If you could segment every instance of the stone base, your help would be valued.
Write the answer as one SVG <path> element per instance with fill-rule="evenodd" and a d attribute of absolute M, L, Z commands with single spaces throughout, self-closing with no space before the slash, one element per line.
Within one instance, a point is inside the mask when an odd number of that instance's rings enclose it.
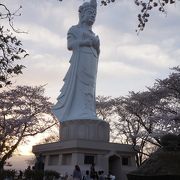
<path fill-rule="evenodd" d="M 60 140 L 63 141 L 72 140 L 76 140 L 80 139 L 83 140 L 89 140 L 98 141 L 109 142 L 109 124 L 106 122 L 102 120 L 71 120 L 69 121 L 65 121 L 60 123 Z"/>
<path fill-rule="evenodd" d="M 67 173 L 72 176 L 75 165 L 79 165 L 81 170 L 82 174 L 85 175 L 86 170 L 90 170 L 91 163 L 93 162 L 95 165 L 95 171 L 104 171 L 104 175 L 108 175 L 109 171 L 110 173 L 116 176 L 116 180 L 126 180 L 126 174 L 130 171 L 135 170 L 135 153 L 131 145 L 120 144 L 116 143 L 91 141 L 85 140 L 71 140 L 67 141 L 63 141 L 52 143 L 33 146 L 33 153 L 38 156 L 40 153 L 44 158 L 45 170 L 54 170 L 64 175 Z"/>
<path fill-rule="evenodd" d="M 33 146 L 33 154 L 37 155 L 41 154 L 44 158 L 45 166 L 45 170 L 53 170 L 57 171 L 63 175 L 67 173 L 70 175 L 72 175 L 75 165 L 79 165 L 81 169 L 83 175 L 85 175 L 85 171 L 90 170 L 90 166 L 93 162 L 95 165 L 95 170 L 98 171 L 104 170 L 104 176 L 110 173 L 116 176 L 116 180 L 126 180 L 126 175 L 128 171 L 134 170 L 135 166 L 135 152 L 131 145 L 120 144 L 116 143 L 109 143 L 109 132 L 110 130 L 109 125 L 107 122 L 100 120 L 71 120 L 71 121 L 60 122 L 60 141 L 58 142 L 52 143 Z"/>

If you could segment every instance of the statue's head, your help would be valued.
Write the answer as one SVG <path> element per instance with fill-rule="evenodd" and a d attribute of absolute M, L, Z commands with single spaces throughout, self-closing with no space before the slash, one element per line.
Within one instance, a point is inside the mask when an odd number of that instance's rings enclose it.
<path fill-rule="evenodd" d="M 89 24 L 89 25 L 93 25 L 93 24 L 95 21 L 97 8 L 97 4 L 96 0 L 90 0 L 90 2 L 86 2 L 82 4 L 79 8 L 79 15 L 80 23 L 84 23 L 85 22 Z"/>

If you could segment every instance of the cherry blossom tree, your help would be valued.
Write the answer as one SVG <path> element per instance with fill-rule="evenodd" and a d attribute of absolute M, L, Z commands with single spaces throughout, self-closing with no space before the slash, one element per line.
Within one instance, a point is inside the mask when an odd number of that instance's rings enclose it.
<path fill-rule="evenodd" d="M 114 141 L 127 144 L 132 144 L 135 151 L 137 151 L 136 159 L 136 163 L 138 166 L 141 165 L 144 160 L 161 145 L 160 139 L 163 135 L 171 133 L 178 135 L 180 134 L 180 67 L 174 67 L 171 74 L 165 79 L 160 79 L 156 80 L 153 87 L 148 87 L 146 91 L 138 92 L 130 92 L 127 96 L 115 98 L 103 96 L 98 96 L 96 102 L 97 114 L 99 118 L 104 120 L 110 123 L 111 136 L 111 140 Z"/>
<path fill-rule="evenodd" d="M 114 121 L 116 120 L 116 116 L 117 116 L 115 112 L 114 113 L 115 108 L 114 103 L 114 98 L 113 98 L 109 96 L 97 96 L 96 99 L 96 112 L 98 117 L 103 120 L 109 123 L 110 127 L 110 140 L 114 142 L 115 140 L 116 142 L 117 137 L 115 133 L 114 133 L 116 129 Z"/>
<path fill-rule="evenodd" d="M 117 113 L 118 117 L 117 121 L 115 122 L 116 132 L 117 137 L 121 137 L 118 139 L 121 139 L 121 143 L 133 144 L 134 149 L 138 152 L 136 156 L 136 162 L 139 167 L 143 161 L 151 152 L 148 147 L 160 146 L 159 143 L 159 139 L 156 138 L 151 136 L 155 129 L 155 122 L 151 120 L 151 116 L 155 113 L 154 111 L 157 101 L 155 98 L 151 97 L 149 92 L 145 92 L 141 93 L 130 92 L 129 96 L 125 97 L 116 98 L 115 101 L 115 113 Z"/>
<path fill-rule="evenodd" d="M 180 67 L 178 67 L 180 66 L 172 68 L 172 70 L 173 72 L 166 78 L 162 80 L 160 79 L 156 80 L 156 82 L 152 88 L 149 88 L 149 91 L 157 98 L 159 98 L 159 104 L 158 111 L 159 109 L 159 114 L 154 117 L 157 123 L 162 126 L 162 124 L 165 125 L 164 132 L 165 133 L 167 132 L 176 134 L 176 135 L 180 134 Z"/>
<path fill-rule="evenodd" d="M 43 144 L 56 142 L 59 141 L 59 136 L 57 132 L 55 133 L 50 135 L 42 139 L 39 144 Z"/>
<path fill-rule="evenodd" d="M 108 122 L 112 121 L 111 120 L 110 118 L 113 113 L 113 107 L 112 98 L 108 96 L 97 96 L 96 99 L 96 111 L 99 118 Z"/>
<path fill-rule="evenodd" d="M 157 147 L 161 146 L 160 139 L 163 135 L 170 133 L 174 134 L 179 135 L 180 131 L 180 67 L 172 68 L 173 72 L 166 78 L 162 80 L 158 79 L 152 88 L 148 88 L 148 90 L 143 92 L 130 92 L 127 97 L 120 97 L 114 99 L 115 105 L 114 103 L 115 113 L 119 116 L 115 124 L 117 136 L 121 141 L 123 143 L 133 144 L 135 148 L 137 146 L 140 148 L 136 149 L 138 153 L 136 157 L 136 161 L 137 165 L 140 165 L 146 157 L 154 151 Z"/>
<path fill-rule="evenodd" d="M 36 135 L 45 131 L 53 126 L 57 123 L 54 117 L 51 112 L 51 108 L 52 104 L 47 97 L 44 96 L 44 88 L 41 86 L 37 87 L 23 86 L 19 86 L 14 89 L 8 91 L 4 91 L 0 93 L 0 169 L 2 169 L 7 159 L 11 157 L 13 153 L 21 142 L 25 141 L 27 137 Z"/>
<path fill-rule="evenodd" d="M 156 121 L 154 121 L 154 115 L 157 113 L 155 107 L 158 106 L 159 100 L 153 95 L 148 91 L 144 92 L 140 92 L 136 93 L 131 91 L 127 97 L 111 98 L 113 97 L 97 96 L 97 114 L 99 118 L 104 120 L 110 123 L 111 137 L 111 141 L 119 142 L 126 144 L 132 144 L 135 151 L 137 151 L 136 158 L 136 162 L 137 166 L 141 165 L 144 160 L 160 145 L 159 137 L 153 136 L 157 130 L 162 130 L 161 128 L 165 126 L 156 127 Z"/>

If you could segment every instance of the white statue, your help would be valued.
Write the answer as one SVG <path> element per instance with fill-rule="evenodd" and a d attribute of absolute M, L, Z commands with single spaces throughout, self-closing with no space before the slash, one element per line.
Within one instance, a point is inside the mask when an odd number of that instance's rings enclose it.
<path fill-rule="evenodd" d="M 100 44 L 98 36 L 96 36 L 92 30 L 92 25 L 94 24 L 96 15 L 97 4 L 96 0 L 91 0 L 90 2 L 86 2 L 81 6 L 79 8 L 79 22 L 77 25 L 73 26 L 69 29 L 67 38 L 68 44 L 68 49 L 74 51 L 70 60 L 70 66 L 66 75 L 64 79 L 64 84 L 61 90 L 59 97 L 57 98 L 58 102 L 53 108 L 53 112 L 56 116 L 61 122 L 71 120 L 85 119 L 96 120 L 98 119 L 96 113 L 96 101 L 95 99 L 96 81 L 98 62 L 99 52 L 100 52 L 99 48 Z"/>

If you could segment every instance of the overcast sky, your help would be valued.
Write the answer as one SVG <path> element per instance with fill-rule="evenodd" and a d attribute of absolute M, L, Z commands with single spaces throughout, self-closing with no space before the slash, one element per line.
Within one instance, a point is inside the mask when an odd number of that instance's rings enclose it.
<path fill-rule="evenodd" d="M 99 64 L 97 82 L 97 95 L 103 95 L 116 97 L 123 95 L 127 95 L 129 91 L 142 91 L 146 89 L 146 86 L 152 86 L 156 78 L 164 78 L 168 76 L 169 72 L 169 68 L 179 65 L 180 48 L 180 2 L 168 9 L 168 15 L 162 15 L 155 11 L 153 11 L 147 26 L 144 31 L 137 36 L 135 30 L 138 24 L 137 15 L 140 10 L 134 5 L 133 0 L 117 0 L 117 2 L 105 7 L 99 5 L 97 17 L 93 29 L 95 33 L 99 35 L 101 42 L 101 52 L 99 60 Z M 67 50 L 66 38 L 68 29 L 73 25 L 77 24 L 78 20 L 78 7 L 84 0 L 64 0 L 62 3 L 57 0 L 6 0 L 4 1 L 11 10 L 17 9 L 22 4 L 21 17 L 15 18 L 14 26 L 28 32 L 28 34 L 19 34 L 18 36 L 22 41 L 24 49 L 31 55 L 22 62 L 26 67 L 22 75 L 15 80 L 16 84 L 27 85 L 45 85 L 46 95 L 50 97 L 54 103 L 63 84 L 63 79 L 69 66 L 69 62 L 72 52 Z"/>

